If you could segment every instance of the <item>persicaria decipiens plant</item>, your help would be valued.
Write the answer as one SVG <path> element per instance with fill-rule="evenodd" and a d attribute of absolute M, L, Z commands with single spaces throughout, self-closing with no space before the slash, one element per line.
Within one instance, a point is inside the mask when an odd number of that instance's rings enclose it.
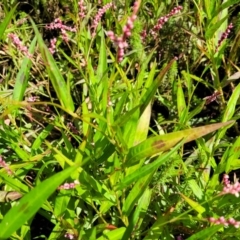
<path fill-rule="evenodd" d="M 112 2 L 111 2 L 107 4 L 106 5 L 99 9 L 93 21 L 92 27 L 91 27 L 93 30 L 92 36 L 94 37 L 96 34 L 96 30 L 98 25 L 101 20 L 102 17 L 107 10 L 114 6 Z"/>
<path fill-rule="evenodd" d="M 67 31 L 72 32 L 76 32 L 76 28 L 74 27 L 70 27 L 64 24 L 60 18 L 58 18 L 54 20 L 55 21 L 51 23 L 46 26 L 46 30 L 47 29 L 51 30 L 58 29 L 61 31 L 62 39 L 66 42 L 68 42 L 69 38 L 67 34 Z M 50 45 L 49 50 L 52 54 L 54 53 L 56 48 L 56 44 L 57 40 L 55 38 L 50 40 Z"/>
<path fill-rule="evenodd" d="M 227 226 L 231 225 L 235 227 L 235 228 L 239 228 L 240 226 L 240 221 L 238 221 L 233 218 L 225 219 L 226 218 L 222 216 L 218 218 L 215 218 L 211 217 L 208 219 L 210 223 L 217 225 L 221 224 L 225 226 Z"/>
<path fill-rule="evenodd" d="M 79 185 L 80 184 L 78 180 L 76 180 L 72 183 L 66 183 L 62 185 L 61 184 L 58 188 L 58 190 L 65 189 L 65 190 L 72 189 L 76 187 L 76 185 Z"/>
<path fill-rule="evenodd" d="M 11 40 L 18 50 L 28 57 L 31 58 L 32 56 L 33 55 L 29 53 L 27 47 L 25 46 L 24 45 L 16 34 L 12 33 L 9 33 L 8 36 L 9 39 Z"/>
<path fill-rule="evenodd" d="M 232 194 L 236 196 L 237 197 L 239 197 L 240 188 L 240 184 L 237 180 L 234 184 L 231 184 L 229 180 L 229 176 L 226 174 L 224 174 L 223 179 L 223 183 L 224 187 L 221 193 L 220 193 L 221 195 L 228 194 Z"/>
<path fill-rule="evenodd" d="M 78 14 L 80 19 L 83 19 L 86 15 L 85 10 L 86 12 L 86 5 L 85 7 L 84 2 L 85 1 L 81 0 L 78 2 L 79 12 Z"/>
<path fill-rule="evenodd" d="M 134 27 L 134 21 L 135 21 L 137 17 L 137 13 L 139 9 L 140 5 L 140 1 L 135 1 L 135 2 L 133 6 L 133 12 L 131 16 L 129 18 L 128 16 L 127 22 L 123 28 L 123 32 L 121 36 L 117 36 L 113 31 L 109 31 L 108 30 L 107 35 L 115 45 L 117 48 L 117 61 L 120 62 L 123 60 L 124 54 L 125 49 L 128 47 L 127 39 L 131 36 L 133 27 Z"/>
<path fill-rule="evenodd" d="M 230 33 L 232 28 L 233 28 L 233 24 L 231 23 L 230 23 L 226 30 L 221 36 L 218 42 L 218 44 L 216 50 L 217 52 L 219 48 L 224 40 L 227 39 Z"/>
<path fill-rule="evenodd" d="M 171 17 L 174 15 L 178 14 L 183 8 L 182 6 L 178 6 L 174 8 L 173 8 L 170 13 L 165 16 L 159 18 L 156 25 L 150 30 L 150 34 L 152 35 L 154 39 L 156 39 L 158 32 L 169 19 Z"/>

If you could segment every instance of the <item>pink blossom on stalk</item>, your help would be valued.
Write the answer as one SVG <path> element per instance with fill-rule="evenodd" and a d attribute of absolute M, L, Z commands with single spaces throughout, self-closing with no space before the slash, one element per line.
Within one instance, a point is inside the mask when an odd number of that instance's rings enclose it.
<path fill-rule="evenodd" d="M 76 28 L 73 28 L 63 24 L 62 20 L 59 18 L 58 18 L 54 20 L 55 21 L 46 26 L 46 28 L 51 30 L 56 29 L 60 29 L 60 32 L 61 30 L 63 40 L 66 42 L 68 41 L 68 37 L 66 31 L 72 32 L 76 32 Z"/>
<path fill-rule="evenodd" d="M 23 44 L 16 34 L 10 33 L 9 35 L 8 33 L 8 38 L 11 39 L 11 40 L 15 46 L 16 46 L 18 50 L 28 57 L 31 58 L 32 56 L 33 55 L 29 53 L 27 47 L 23 45 Z"/>
<path fill-rule="evenodd" d="M 66 183 L 62 185 L 61 184 L 58 188 L 58 190 L 64 189 L 67 190 L 72 189 L 76 187 L 76 185 L 79 185 L 80 184 L 78 180 L 76 180 L 72 183 Z"/>
<path fill-rule="evenodd" d="M 174 15 L 178 14 L 183 8 L 182 6 L 178 6 L 174 8 L 173 8 L 170 13 L 165 16 L 159 18 L 156 25 L 153 28 L 150 32 L 150 34 L 152 34 L 155 39 L 157 37 L 157 33 L 169 19 L 171 17 Z"/>
<path fill-rule="evenodd" d="M 0 167 L 2 167 L 6 170 L 9 175 L 12 175 L 13 173 L 11 169 L 9 167 L 7 163 L 6 165 L 6 163 L 2 158 L 0 155 Z"/>
<path fill-rule="evenodd" d="M 233 28 L 233 24 L 231 23 L 230 23 L 226 30 L 221 36 L 218 42 L 217 49 L 216 47 L 216 52 L 217 52 L 220 46 L 225 39 L 227 39 L 227 38 L 230 33 L 232 28 Z"/>
<path fill-rule="evenodd" d="M 85 1 L 81 0 L 78 2 L 79 12 L 79 14 L 78 14 L 80 18 L 81 19 L 82 19 L 87 15 L 85 13 L 86 9 L 86 5 L 85 7 L 84 2 Z"/>
<path fill-rule="evenodd" d="M 133 27 L 134 27 L 134 21 L 135 21 L 137 17 L 137 13 L 140 6 L 140 1 L 135 1 L 133 8 L 133 12 L 131 16 L 129 18 L 128 16 L 127 22 L 123 28 L 123 32 L 121 36 L 119 37 L 115 35 L 113 31 L 109 31 L 107 32 L 107 36 L 113 41 L 117 48 L 117 61 L 120 62 L 123 60 L 124 54 L 125 49 L 128 47 L 127 39 L 131 36 Z"/>
<path fill-rule="evenodd" d="M 73 234 L 66 232 L 68 233 L 65 233 L 64 237 L 72 240 L 73 239 L 75 239 L 75 236 Z"/>
<path fill-rule="evenodd" d="M 93 21 L 92 27 L 90 27 L 94 29 L 93 30 L 92 36 L 95 36 L 96 34 L 96 30 L 98 25 L 101 20 L 102 17 L 106 11 L 112 7 L 113 7 L 113 3 L 111 2 L 107 4 L 106 5 L 99 9 Z"/>
<path fill-rule="evenodd" d="M 49 50 L 53 55 L 55 53 L 56 49 L 56 44 L 57 40 L 58 39 L 54 38 L 50 40 L 50 45 Z"/>
<path fill-rule="evenodd" d="M 223 179 L 224 188 L 223 189 L 221 193 L 220 193 L 221 195 L 228 194 L 232 194 L 236 196 L 237 197 L 239 197 L 240 187 L 240 183 L 238 181 L 233 184 L 231 184 L 229 180 L 229 176 L 226 174 L 224 174 Z"/>
<path fill-rule="evenodd" d="M 222 216 L 218 218 L 210 217 L 208 220 L 209 222 L 216 225 L 223 224 L 221 225 L 227 226 L 231 225 L 235 227 L 235 228 L 239 228 L 240 226 L 240 221 L 238 221 L 232 218 L 226 219 Z"/>

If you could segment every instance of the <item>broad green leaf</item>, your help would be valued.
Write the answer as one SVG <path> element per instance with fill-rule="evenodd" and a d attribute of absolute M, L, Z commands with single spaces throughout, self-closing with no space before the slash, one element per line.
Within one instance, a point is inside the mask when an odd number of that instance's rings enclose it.
<path fill-rule="evenodd" d="M 228 103 L 225 111 L 224 112 L 223 116 L 222 121 L 225 122 L 230 120 L 234 114 L 237 102 L 239 100 L 240 92 L 240 84 L 238 84 L 235 88 L 229 100 L 228 99 Z"/>
<path fill-rule="evenodd" d="M 185 99 L 184 93 L 182 88 L 182 84 L 180 79 L 178 79 L 177 92 L 177 102 L 178 116 L 181 122 L 183 123 L 186 118 L 187 114 L 187 109 Z"/>
<path fill-rule="evenodd" d="M 17 75 L 16 80 L 13 91 L 13 100 L 18 101 L 22 101 L 23 99 L 24 94 L 28 84 L 29 74 L 30 76 L 30 71 L 32 64 L 32 60 L 27 56 L 26 56 L 23 61 L 20 69 Z M 35 49 L 35 47 L 37 40 L 36 35 L 31 44 L 28 52 L 31 54 L 33 54 Z"/>
<path fill-rule="evenodd" d="M 187 181 L 190 188 L 192 189 L 193 193 L 198 199 L 202 199 L 203 195 L 202 189 L 200 188 L 195 179 L 191 179 Z"/>
<path fill-rule="evenodd" d="M 222 123 L 218 123 L 204 126 L 191 129 L 184 130 L 154 137 L 150 138 L 135 146 L 131 148 L 130 149 L 128 154 L 127 159 L 126 165 L 132 165 L 134 164 L 141 159 L 151 157 L 167 150 L 174 146 L 183 139 L 185 140 L 185 143 L 194 140 L 212 132 L 220 128 L 228 125 L 234 123 L 234 121 L 230 121 L 228 122 Z"/>
<path fill-rule="evenodd" d="M 151 104 L 149 104 L 146 108 L 144 112 L 142 114 L 138 122 L 138 123 L 135 136 L 134 139 L 134 145 L 136 145 L 138 144 L 147 138 L 147 133 L 148 135 L 150 121 L 151 115 Z"/>
<path fill-rule="evenodd" d="M 196 211 L 200 214 L 204 213 L 204 212 L 207 210 L 203 207 L 198 203 L 189 198 L 181 193 L 179 193 L 186 202 Z"/>
<path fill-rule="evenodd" d="M 47 199 L 67 177 L 69 177 L 72 172 L 76 170 L 78 166 L 74 165 L 73 167 L 70 167 L 58 173 L 44 181 L 33 189 L 20 200 L 18 204 L 11 208 L 5 216 L 0 224 L 0 239 L 6 239 L 10 237 L 12 233 L 21 227 L 27 221 L 34 215 Z"/>
<path fill-rule="evenodd" d="M 60 217 L 63 216 L 65 211 L 66 211 L 68 204 L 70 200 L 71 195 L 70 191 L 69 193 L 67 192 L 62 191 L 60 192 L 59 192 L 55 199 L 54 206 L 54 214 L 56 217 Z"/>
<path fill-rule="evenodd" d="M 39 45 L 41 54 L 52 84 L 54 88 L 59 100 L 61 104 L 67 111 L 72 112 L 74 111 L 74 105 L 71 94 L 70 95 L 70 90 L 67 85 L 53 57 L 46 46 L 35 24 L 31 18 L 30 20 L 31 22 L 36 35 Z"/>
<path fill-rule="evenodd" d="M 105 73 L 107 70 L 107 56 L 105 42 L 104 32 L 102 28 L 101 29 L 100 33 L 101 39 L 100 46 L 100 50 L 98 62 L 97 72 L 97 76 L 100 82 L 101 81 L 105 78 L 106 79 L 107 79 Z"/>

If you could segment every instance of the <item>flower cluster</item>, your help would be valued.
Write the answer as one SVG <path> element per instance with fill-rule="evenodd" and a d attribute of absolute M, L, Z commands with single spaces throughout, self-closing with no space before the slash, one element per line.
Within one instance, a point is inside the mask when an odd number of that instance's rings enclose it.
<path fill-rule="evenodd" d="M 111 2 L 107 4 L 106 5 L 99 9 L 93 21 L 92 27 L 90 27 L 94 29 L 93 30 L 92 36 L 95 36 L 96 34 L 96 30 L 99 23 L 102 17 L 107 10 L 114 6 L 112 2 Z"/>
<path fill-rule="evenodd" d="M 232 28 L 233 28 L 233 24 L 231 23 L 230 23 L 226 30 L 221 36 L 218 42 L 217 49 L 216 50 L 217 52 L 219 48 L 222 43 L 226 38 L 227 40 L 227 38 L 230 33 Z"/>
<path fill-rule="evenodd" d="M 56 44 L 57 40 L 58 39 L 54 38 L 50 40 L 50 45 L 49 50 L 53 55 L 55 53 L 56 49 Z"/>
<path fill-rule="evenodd" d="M 3 160 L 1 156 L 0 157 L 0 167 L 6 168 L 5 169 L 10 176 L 12 173 L 13 173 L 9 167 L 4 160 Z"/>
<path fill-rule="evenodd" d="M 240 187 L 240 183 L 238 181 L 233 184 L 231 184 L 229 180 L 229 176 L 226 174 L 224 174 L 223 179 L 223 181 L 224 187 L 221 193 L 221 195 L 226 194 L 232 194 L 236 196 L 237 197 L 239 197 Z"/>
<path fill-rule="evenodd" d="M 223 224 L 221 225 L 227 226 L 231 225 L 235 227 L 235 228 L 239 228 L 240 226 L 240 221 L 236 221 L 235 219 L 231 218 L 227 219 L 229 220 L 226 219 L 222 216 L 220 217 L 217 219 L 216 219 L 212 217 L 211 217 L 207 220 L 210 220 L 208 221 L 216 225 Z"/>
<path fill-rule="evenodd" d="M 68 233 L 65 233 L 64 237 L 70 239 L 75 239 L 75 236 L 73 234 L 66 232 Z"/>
<path fill-rule="evenodd" d="M 72 189 L 76 187 L 76 185 L 79 185 L 80 184 L 78 180 L 76 180 L 72 183 L 66 183 L 58 187 L 58 190 L 65 189 L 65 190 Z"/>
<path fill-rule="evenodd" d="M 123 60 L 124 52 L 127 47 L 128 47 L 127 38 L 131 36 L 132 33 L 131 32 L 134 26 L 134 21 L 135 21 L 137 17 L 137 13 L 140 6 L 140 2 L 139 1 L 135 1 L 133 8 L 133 12 L 131 16 L 129 17 L 128 17 L 126 25 L 123 28 L 123 32 L 121 36 L 120 37 L 116 36 L 114 32 L 113 31 L 109 31 L 107 32 L 107 36 L 112 40 L 117 47 L 117 61 L 120 62 Z"/>
<path fill-rule="evenodd" d="M 63 39 L 66 43 L 68 40 L 67 31 L 72 32 L 76 32 L 76 28 L 74 28 L 64 25 L 60 18 L 58 18 L 54 20 L 55 21 L 46 26 L 46 28 L 52 30 L 56 29 L 60 29 L 62 36 Z"/>
<path fill-rule="evenodd" d="M 170 13 L 165 16 L 159 18 L 156 25 L 155 25 L 152 30 L 151 28 L 150 34 L 155 38 L 157 37 L 157 34 L 158 32 L 169 19 L 171 17 L 174 15 L 178 14 L 183 8 L 182 6 L 178 6 L 174 8 L 173 8 Z"/>
<path fill-rule="evenodd" d="M 11 40 L 13 43 L 17 48 L 17 49 L 25 55 L 30 58 L 32 57 L 32 54 L 29 53 L 27 47 L 22 44 L 22 43 L 16 34 L 10 33 L 9 35 L 8 33 L 8 38 L 11 39 Z"/>
<path fill-rule="evenodd" d="M 83 19 L 86 15 L 85 13 L 86 9 L 86 5 L 85 7 L 84 2 L 85 1 L 81 0 L 78 2 L 79 11 L 79 15 L 80 19 Z"/>

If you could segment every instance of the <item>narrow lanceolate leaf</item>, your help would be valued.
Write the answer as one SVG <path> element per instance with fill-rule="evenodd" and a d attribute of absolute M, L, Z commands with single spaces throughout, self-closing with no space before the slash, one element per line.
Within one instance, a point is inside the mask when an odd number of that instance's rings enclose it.
<path fill-rule="evenodd" d="M 212 132 L 215 131 L 220 128 L 231 124 L 235 122 L 233 121 L 227 121 L 229 122 L 219 123 L 213 124 L 186 130 L 171 133 L 150 138 L 145 141 L 131 148 L 130 149 L 128 154 L 126 163 L 128 166 L 134 164 L 138 161 L 143 158 L 151 157 L 161 152 L 163 152 L 169 149 L 174 146 L 183 139 L 185 139 L 185 143 L 194 140 Z"/>
<path fill-rule="evenodd" d="M 172 155 L 182 146 L 183 142 L 182 140 L 180 143 L 179 143 L 173 148 L 171 150 L 165 154 L 160 155 L 158 158 L 151 163 L 147 164 L 136 170 L 132 173 L 128 175 L 123 178 L 122 182 L 119 183 L 119 185 L 117 185 L 117 189 L 122 189 L 128 187 L 134 182 L 144 177 L 152 172 L 156 171 L 158 168 L 168 160 L 169 160 Z"/>
<path fill-rule="evenodd" d="M 32 60 L 27 56 L 26 56 L 23 61 L 20 69 L 17 75 L 16 80 L 13 91 L 13 100 L 18 101 L 22 101 L 23 99 L 24 94 L 28 84 L 28 81 L 30 73 L 30 69 L 32 65 Z M 35 37 L 32 42 L 29 49 L 29 53 L 32 54 L 34 53 L 37 38 Z"/>
<path fill-rule="evenodd" d="M 10 12 L 7 14 L 6 15 L 4 19 L 0 24 L 0 41 L 2 40 L 4 33 L 7 27 L 11 20 L 16 9 L 17 5 L 16 6 L 12 8 Z"/>
<path fill-rule="evenodd" d="M 184 195 L 180 193 L 179 193 L 186 202 L 196 211 L 200 214 L 201 214 L 207 210 L 198 203 Z"/>
<path fill-rule="evenodd" d="M 74 105 L 70 91 L 56 63 L 53 57 L 46 46 L 34 22 L 30 19 L 34 29 L 35 33 L 36 34 L 40 49 L 42 58 L 46 67 L 49 77 L 58 97 L 58 99 L 63 107 L 68 111 L 73 112 L 74 110 Z"/>
<path fill-rule="evenodd" d="M 132 233 L 135 227 L 138 226 L 139 228 L 139 225 L 140 215 L 146 213 L 148 209 L 148 207 L 150 203 L 152 191 L 152 189 L 147 188 L 144 192 L 140 199 L 139 200 L 136 209 L 133 214 L 129 222 L 129 224 L 122 238 L 123 239 L 130 239 Z"/>
<path fill-rule="evenodd" d="M 152 85 L 143 96 L 141 99 L 141 103 L 140 112 L 143 113 L 143 112 L 148 105 L 154 97 L 155 94 L 161 82 L 165 75 L 171 67 L 172 65 L 176 60 L 174 58 L 159 74 L 155 80 L 156 81 L 153 81 Z"/>
<path fill-rule="evenodd" d="M 22 198 L 19 202 L 19 204 L 10 209 L 4 217 L 0 225 L 0 239 L 7 239 L 18 229 L 35 214 L 42 205 L 47 199 L 57 188 L 67 177 L 69 177 L 72 172 L 76 170 L 78 166 L 74 165 L 73 167 L 70 167 L 63 171 L 56 174 L 43 182 L 37 186 Z"/>
<path fill-rule="evenodd" d="M 135 145 L 145 140 L 147 137 L 148 132 L 149 128 L 151 113 L 151 103 L 149 103 L 145 110 L 142 114 L 139 120 L 137 127 L 136 133 L 134 139 L 134 145 Z"/>

